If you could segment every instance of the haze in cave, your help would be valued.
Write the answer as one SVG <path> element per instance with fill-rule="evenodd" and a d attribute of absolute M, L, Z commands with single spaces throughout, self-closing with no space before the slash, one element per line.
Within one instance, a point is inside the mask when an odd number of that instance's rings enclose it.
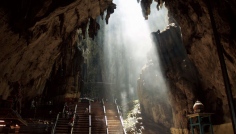
<path fill-rule="evenodd" d="M 151 35 L 152 30 L 156 31 L 159 29 L 163 29 L 167 24 L 167 9 L 164 7 L 159 11 L 156 10 L 156 3 L 151 4 L 151 14 L 148 20 L 145 20 L 143 16 L 140 4 L 135 1 L 125 1 L 119 0 L 114 2 L 118 5 L 114 13 L 109 20 L 109 24 L 105 26 L 105 22 L 100 18 L 101 27 L 98 32 L 97 39 L 98 44 L 103 48 L 103 55 L 100 56 L 104 57 L 102 64 L 102 69 L 103 79 L 105 83 L 111 83 L 107 90 L 111 90 L 109 99 L 115 98 L 119 98 L 121 104 L 125 105 L 129 102 L 137 98 L 137 80 L 139 77 L 140 72 L 147 62 L 152 62 L 152 57 L 158 58 L 157 51 L 155 54 L 157 57 L 151 56 L 151 52 L 154 46 Z M 162 90 L 167 90 L 164 82 L 159 63 L 155 71 L 158 78 L 158 82 Z M 155 23 L 157 20 L 162 20 L 158 22 L 160 23 Z M 123 109 L 124 112 L 128 110 Z"/>
<path fill-rule="evenodd" d="M 35 133 L 56 134 L 64 133 L 119 134 L 123 133 L 136 134 L 180 134 L 201 133 L 201 130 L 206 133 L 223 134 L 232 134 L 236 132 L 235 121 L 236 80 L 235 21 L 236 14 L 235 9 L 236 5 L 234 1 L 221 1 L 201 0 L 197 1 L 151 0 L 59 0 L 9 0 L 11 1 L 0 1 L 0 133 L 18 133 L 31 134 Z M 203 129 L 198 128 L 198 121 L 201 121 Z"/>

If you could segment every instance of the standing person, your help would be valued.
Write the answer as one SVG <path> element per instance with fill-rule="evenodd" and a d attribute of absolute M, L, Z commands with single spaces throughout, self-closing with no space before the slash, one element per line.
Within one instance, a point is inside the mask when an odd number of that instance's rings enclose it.
<path fill-rule="evenodd" d="M 77 113 L 76 118 L 76 122 L 79 122 L 79 115 Z"/>
<path fill-rule="evenodd" d="M 34 98 L 31 102 L 31 109 L 34 109 L 35 107 L 35 103 Z"/>
<path fill-rule="evenodd" d="M 45 128 L 45 132 L 48 132 L 49 127 L 48 123 Z"/>
<path fill-rule="evenodd" d="M 71 109 L 69 112 L 69 118 L 73 117 L 72 114 L 73 116 Z"/>
<path fill-rule="evenodd" d="M 66 111 L 66 118 L 69 119 L 69 113 L 70 112 Z"/>
<path fill-rule="evenodd" d="M 66 101 L 65 104 L 65 110 L 68 110 L 68 106 Z"/>
<path fill-rule="evenodd" d="M 68 125 L 68 131 L 71 132 L 71 129 L 73 126 L 74 117 L 72 117 L 69 122 Z"/>
<path fill-rule="evenodd" d="M 68 111 L 70 110 L 69 105 L 68 107 L 67 101 L 65 105 L 65 110 Z"/>
<path fill-rule="evenodd" d="M 71 132 L 72 124 L 70 121 L 68 124 L 68 133 L 70 133 Z"/>
<path fill-rule="evenodd" d="M 72 125 L 70 126 L 73 126 L 74 117 L 71 117 L 70 122 L 68 122 Z"/>
<path fill-rule="evenodd" d="M 34 98 L 31 102 L 31 108 L 30 109 L 34 110 L 34 119 L 36 114 L 36 112 L 35 101 Z"/>
<path fill-rule="evenodd" d="M 85 113 L 88 113 L 88 108 L 86 108 L 85 111 Z"/>
<path fill-rule="evenodd" d="M 62 112 L 62 118 L 65 118 L 65 112 Z"/>
<path fill-rule="evenodd" d="M 13 95 L 12 102 L 11 101 L 11 106 L 10 106 L 13 110 L 17 111 L 17 96 L 15 95 Z"/>
<path fill-rule="evenodd" d="M 20 83 L 19 82 L 19 87 L 17 91 L 17 100 L 16 105 L 17 103 L 16 107 L 16 111 L 20 114 L 21 114 L 22 100 L 22 88 Z"/>

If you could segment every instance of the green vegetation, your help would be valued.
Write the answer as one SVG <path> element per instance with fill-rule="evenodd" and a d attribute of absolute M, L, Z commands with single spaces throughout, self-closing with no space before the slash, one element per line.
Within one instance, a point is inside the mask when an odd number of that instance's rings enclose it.
<path fill-rule="evenodd" d="M 127 105 L 123 105 L 122 107 L 127 107 L 129 108 L 127 114 L 124 114 L 123 119 L 124 117 L 124 126 L 127 132 L 129 132 L 133 130 L 134 132 L 135 130 L 135 125 L 137 121 L 137 116 L 136 116 L 139 112 L 140 114 L 140 105 L 138 100 L 134 100 L 134 101 L 127 103 Z"/>

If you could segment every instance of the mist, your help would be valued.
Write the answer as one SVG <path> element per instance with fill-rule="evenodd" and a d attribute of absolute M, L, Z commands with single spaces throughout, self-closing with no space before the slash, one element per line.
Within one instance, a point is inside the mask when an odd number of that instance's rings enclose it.
<path fill-rule="evenodd" d="M 105 83 L 111 83 L 107 90 L 110 90 L 111 98 L 117 98 L 123 106 L 130 101 L 137 99 L 137 80 L 139 77 L 139 75 L 142 71 L 142 69 L 149 60 L 148 55 L 153 48 L 153 42 L 151 39 L 151 32 L 155 32 L 164 29 L 168 22 L 167 14 L 167 10 L 164 6 L 158 11 L 156 7 L 157 3 L 153 2 L 151 6 L 151 13 L 148 17 L 148 20 L 145 20 L 142 13 L 141 5 L 134 0 L 112 0 L 116 5 L 115 12 L 110 16 L 108 25 L 105 24 L 105 21 L 100 18 L 97 20 L 101 27 L 98 33 L 97 38 L 97 42 L 103 49 L 102 73 L 103 81 Z M 156 72 L 158 79 L 163 83 L 162 75 L 159 68 Z M 158 56 L 157 52 L 155 56 Z"/>

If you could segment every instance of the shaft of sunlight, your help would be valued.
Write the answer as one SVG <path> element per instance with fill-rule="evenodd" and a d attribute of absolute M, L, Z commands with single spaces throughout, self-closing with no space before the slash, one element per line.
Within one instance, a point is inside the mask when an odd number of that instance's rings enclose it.
<path fill-rule="evenodd" d="M 141 8 L 140 3 L 134 0 L 115 0 L 113 1 L 117 6 L 116 10 L 111 16 L 109 20 L 109 24 L 103 27 L 102 26 L 103 30 L 99 30 L 100 34 L 103 32 L 104 59 L 103 63 L 104 63 L 103 71 L 104 77 L 104 81 L 114 83 L 110 88 L 113 92 L 113 96 L 114 96 L 126 101 L 120 102 L 124 104 L 137 94 L 134 95 L 137 86 L 137 80 L 142 69 L 148 60 L 147 56 L 149 52 L 152 47 L 151 32 L 155 32 L 159 29 L 163 29 L 167 24 L 167 10 L 164 6 L 159 12 L 156 8 L 157 3 L 155 1 L 151 6 L 151 14 L 147 20 L 143 17 Z M 157 74 L 161 82 L 162 80 L 160 70 L 155 74 Z M 120 94 L 118 96 L 118 90 Z"/>

